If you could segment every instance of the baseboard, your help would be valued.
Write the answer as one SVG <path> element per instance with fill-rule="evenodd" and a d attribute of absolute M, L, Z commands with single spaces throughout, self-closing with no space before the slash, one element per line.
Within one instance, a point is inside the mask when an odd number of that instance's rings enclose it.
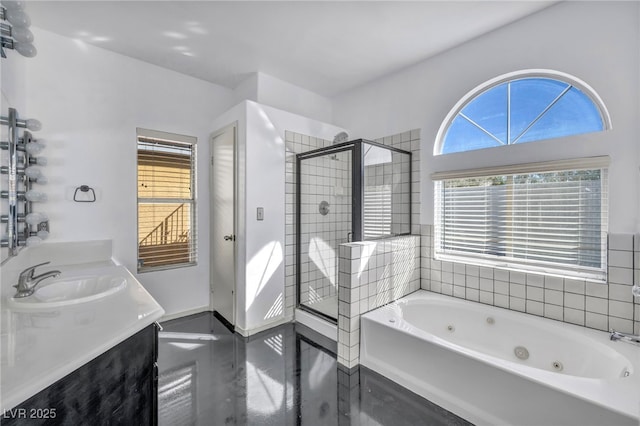
<path fill-rule="evenodd" d="M 165 315 L 158 320 L 158 322 L 162 322 L 171 320 L 179 318 L 204 312 L 210 312 L 210 309 L 208 305 L 188 310 L 170 314 Z"/>

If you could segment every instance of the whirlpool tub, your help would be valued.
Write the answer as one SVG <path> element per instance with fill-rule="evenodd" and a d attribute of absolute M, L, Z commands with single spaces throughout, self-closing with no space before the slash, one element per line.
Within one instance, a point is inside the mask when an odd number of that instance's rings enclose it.
<path fill-rule="evenodd" d="M 420 291 L 361 316 L 361 364 L 382 374 L 424 397 L 478 425 L 608 425 L 638 425 L 640 406 L 640 347 L 624 342 L 610 342 L 608 333 L 424 291 Z"/>

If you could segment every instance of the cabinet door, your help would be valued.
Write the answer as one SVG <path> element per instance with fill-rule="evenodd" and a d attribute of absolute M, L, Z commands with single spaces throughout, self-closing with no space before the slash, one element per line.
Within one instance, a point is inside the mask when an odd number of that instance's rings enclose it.
<path fill-rule="evenodd" d="M 157 331 L 155 325 L 151 325 L 78 369 L 11 410 L 3 412 L 2 425 L 79 425 L 83 424 L 100 425 L 153 425 L 157 424 L 155 401 L 157 390 L 154 373 L 154 366 L 157 352 L 155 348 Z"/>

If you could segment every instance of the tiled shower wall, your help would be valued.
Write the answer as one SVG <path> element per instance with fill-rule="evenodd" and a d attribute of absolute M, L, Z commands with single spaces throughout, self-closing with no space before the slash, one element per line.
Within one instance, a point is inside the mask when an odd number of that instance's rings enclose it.
<path fill-rule="evenodd" d="M 296 253 L 295 242 L 295 212 L 296 190 L 295 186 L 296 178 L 296 154 L 332 145 L 331 141 L 300 134 L 288 131 L 285 131 L 285 148 L 286 152 L 285 177 L 285 317 L 292 317 L 294 312 L 296 301 L 296 262 L 295 257 Z"/>
<path fill-rule="evenodd" d="M 391 151 L 365 144 L 363 148 L 365 152 L 363 224 L 365 239 L 379 238 L 385 236 L 410 233 L 411 206 L 410 201 L 411 196 L 410 187 L 411 178 L 410 171 L 410 164 L 411 158 L 405 154 Z"/>
<path fill-rule="evenodd" d="M 636 238 L 636 256 L 634 256 L 634 238 L 632 234 L 610 234 L 608 254 L 608 284 L 536 274 L 531 274 L 501 269 L 435 260 L 433 256 L 434 250 L 433 225 L 421 225 L 421 288 L 443 294 L 587 327 L 606 331 L 613 329 L 623 332 L 640 332 L 640 300 L 634 302 L 631 290 L 634 279 L 634 257 L 636 258 L 636 277 L 638 277 L 640 238 Z"/>
<path fill-rule="evenodd" d="M 332 141 L 317 138 L 285 130 L 286 163 L 285 178 L 285 261 L 285 316 L 292 317 L 296 303 L 295 238 L 295 174 L 296 154 L 332 145 Z M 420 147 L 420 130 L 417 129 L 378 139 L 375 142 L 412 152 L 411 177 L 411 234 L 419 234 L 420 230 Z M 407 197 L 406 193 L 399 192 L 401 197 Z"/>
<path fill-rule="evenodd" d="M 411 234 L 420 235 L 420 195 L 421 191 L 420 168 L 420 129 L 415 129 L 409 131 L 377 139 L 374 141 L 382 144 L 407 151 L 412 152 L 411 175 Z M 406 201 L 406 194 L 404 198 Z M 403 207 L 396 207 L 401 209 Z"/>
<path fill-rule="evenodd" d="M 312 304 L 323 299 L 337 295 L 338 245 L 346 242 L 351 226 L 351 181 L 351 152 L 341 152 L 332 155 L 313 158 L 302 161 L 300 173 L 301 183 L 301 272 L 301 303 Z M 319 207 L 322 202 L 328 203 L 326 214 L 322 214 Z"/>

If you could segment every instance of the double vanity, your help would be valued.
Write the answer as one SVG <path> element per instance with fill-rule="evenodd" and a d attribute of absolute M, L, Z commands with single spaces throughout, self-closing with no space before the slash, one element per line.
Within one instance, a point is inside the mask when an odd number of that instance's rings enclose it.
<path fill-rule="evenodd" d="M 0 310 L 0 421 L 4 424 L 18 424 L 26 419 L 52 419 L 61 424 L 79 424 L 87 421 L 91 424 L 155 424 L 157 385 L 157 321 L 165 312 L 125 267 L 111 259 L 111 241 L 92 242 L 48 244 L 28 249 L 2 266 L 2 298 Z M 28 280 L 27 288 L 41 278 L 32 294 L 23 296 L 12 286 Z M 33 265 L 39 265 L 37 269 L 29 270 Z"/>

